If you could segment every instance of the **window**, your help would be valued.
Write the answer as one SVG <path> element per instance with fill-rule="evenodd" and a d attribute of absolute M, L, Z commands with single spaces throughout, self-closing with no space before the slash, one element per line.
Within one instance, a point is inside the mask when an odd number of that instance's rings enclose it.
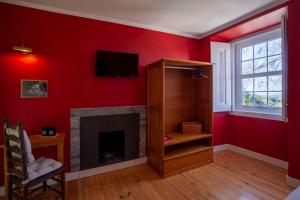
<path fill-rule="evenodd" d="M 233 44 L 235 69 L 234 72 L 234 110 L 251 113 L 259 113 L 281 117 L 283 113 L 283 109 L 285 93 L 284 89 L 285 87 L 285 80 L 283 60 L 283 53 L 282 44 L 281 29 L 277 28 L 277 29 L 269 31 L 241 41 L 238 41 Z"/>

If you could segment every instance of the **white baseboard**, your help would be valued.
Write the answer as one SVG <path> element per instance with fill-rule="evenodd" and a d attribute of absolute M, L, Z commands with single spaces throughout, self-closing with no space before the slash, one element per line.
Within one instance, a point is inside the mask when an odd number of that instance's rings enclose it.
<path fill-rule="evenodd" d="M 0 189 L 0 196 L 4 196 L 4 186 L 1 186 Z"/>
<path fill-rule="evenodd" d="M 216 152 L 227 150 L 229 149 L 229 144 L 221 144 L 223 145 L 218 145 L 213 147 L 213 151 Z"/>
<path fill-rule="evenodd" d="M 226 150 L 232 151 L 255 159 L 260 160 L 267 163 L 284 169 L 288 169 L 288 162 L 262 154 L 246 149 L 234 145 L 228 144 L 222 144 L 224 145 L 219 145 L 214 147 L 214 152 L 216 152 Z"/>
<path fill-rule="evenodd" d="M 290 186 L 294 187 L 295 188 L 299 186 L 300 184 L 300 180 L 289 176 L 287 174 L 286 179 L 286 183 Z"/>
<path fill-rule="evenodd" d="M 284 169 L 288 169 L 288 162 L 275 158 L 259 153 L 249 150 L 233 145 L 229 145 L 229 150 L 231 151 L 245 155 L 267 163 Z"/>
<path fill-rule="evenodd" d="M 69 181 L 82 178 L 91 176 L 99 174 L 113 171 L 130 167 L 138 165 L 145 163 L 147 163 L 147 157 L 144 157 L 140 158 L 123 162 L 109 165 L 85 170 L 67 173 L 66 174 L 66 181 Z"/>

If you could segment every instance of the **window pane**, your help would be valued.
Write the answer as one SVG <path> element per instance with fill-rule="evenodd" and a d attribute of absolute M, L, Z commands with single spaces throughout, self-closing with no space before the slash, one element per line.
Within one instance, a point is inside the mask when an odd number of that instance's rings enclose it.
<path fill-rule="evenodd" d="M 242 91 L 253 91 L 253 78 L 244 78 L 246 79 L 242 79 Z"/>
<path fill-rule="evenodd" d="M 282 106 L 282 92 L 269 92 L 268 102 L 268 106 L 272 108 L 281 108 Z"/>
<path fill-rule="evenodd" d="M 242 92 L 242 105 L 245 106 L 253 106 L 253 92 Z"/>
<path fill-rule="evenodd" d="M 282 59 L 280 54 L 279 56 L 275 56 L 269 57 L 268 62 L 268 71 L 278 71 L 282 70 Z"/>
<path fill-rule="evenodd" d="M 253 62 L 251 59 L 250 61 L 246 61 L 242 62 L 242 73 L 243 75 L 248 74 L 253 74 Z"/>
<path fill-rule="evenodd" d="M 257 77 L 255 78 L 254 79 L 254 91 L 267 91 L 267 77 Z"/>
<path fill-rule="evenodd" d="M 268 41 L 268 54 L 269 56 L 274 55 L 281 54 L 281 38 L 279 38 L 274 40 Z"/>
<path fill-rule="evenodd" d="M 242 48 L 242 53 L 241 51 L 242 57 L 242 61 L 253 59 L 253 46 L 249 46 L 249 47 Z"/>
<path fill-rule="evenodd" d="M 261 43 L 261 44 L 254 45 L 254 58 L 259 58 L 268 56 L 267 55 L 267 46 L 266 41 L 265 43 Z"/>
<path fill-rule="evenodd" d="M 269 76 L 269 83 L 268 83 L 269 85 L 268 90 L 271 91 L 282 91 L 282 75 L 275 75 L 273 76 Z"/>
<path fill-rule="evenodd" d="M 267 92 L 255 92 L 255 106 L 258 107 L 267 107 Z"/>
<path fill-rule="evenodd" d="M 267 59 L 265 58 L 261 58 L 263 59 L 258 59 L 254 60 L 254 73 L 258 73 L 267 72 Z"/>

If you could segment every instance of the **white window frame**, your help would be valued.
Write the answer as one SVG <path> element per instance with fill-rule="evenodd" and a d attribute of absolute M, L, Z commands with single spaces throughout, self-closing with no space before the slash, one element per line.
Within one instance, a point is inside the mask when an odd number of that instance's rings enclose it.
<path fill-rule="evenodd" d="M 283 32 L 279 25 L 270 29 L 265 30 L 241 39 L 232 42 L 232 64 L 233 70 L 232 68 L 233 76 L 232 74 L 233 80 L 232 89 L 233 93 L 232 98 L 233 103 L 232 110 L 230 114 L 235 115 L 242 116 L 259 118 L 284 121 L 286 120 L 286 108 L 287 78 L 286 73 L 287 75 L 287 66 L 285 61 L 284 63 L 284 58 L 286 55 L 286 49 L 285 45 Z M 282 39 L 282 72 L 279 72 L 282 76 L 282 108 L 277 110 L 277 114 L 275 111 L 277 109 L 262 108 L 254 108 L 256 107 L 249 108 L 241 106 L 240 103 L 241 101 L 239 97 L 241 92 L 240 87 L 241 87 L 240 82 L 241 78 L 240 67 L 240 58 L 236 58 L 236 56 L 240 56 L 239 50 L 243 47 L 253 45 L 253 43 L 257 44 L 265 41 L 275 39 L 279 37 L 283 38 Z M 279 73 L 275 71 L 274 75 L 277 74 Z M 266 75 L 270 75 L 268 72 Z M 260 77 L 263 74 L 259 74 Z"/>

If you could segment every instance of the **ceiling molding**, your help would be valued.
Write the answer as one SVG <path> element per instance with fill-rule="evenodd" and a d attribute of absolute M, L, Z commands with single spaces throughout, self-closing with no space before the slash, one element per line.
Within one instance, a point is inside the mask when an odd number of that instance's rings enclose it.
<path fill-rule="evenodd" d="M 46 11 L 62 14 L 70 15 L 85 18 L 91 19 L 108 22 L 124 25 L 146 29 L 170 34 L 182 36 L 190 38 L 199 39 L 197 36 L 189 34 L 182 32 L 175 31 L 170 29 L 168 29 L 161 27 L 147 25 L 139 23 L 137 23 L 125 20 L 120 20 L 112 18 L 102 17 L 104 16 L 90 14 L 83 12 L 76 11 L 67 9 L 63 9 L 55 7 L 26 2 L 21 0 L 1 0 L 1 2 L 7 3 L 15 5 L 27 7 Z"/>
<path fill-rule="evenodd" d="M 216 28 L 212 30 L 207 32 L 207 33 L 199 35 L 198 36 L 197 38 L 200 39 L 207 37 L 225 29 L 235 25 L 236 24 L 240 23 L 263 12 L 281 5 L 289 1 L 290 0 L 278 0 L 278 1 L 271 3 L 259 9 L 254 10 L 254 11 L 247 14 L 230 22 Z"/>
<path fill-rule="evenodd" d="M 91 19 L 108 22 L 124 25 L 141 28 L 161 32 L 181 36 L 196 39 L 201 39 L 223 30 L 241 22 L 258 14 L 280 5 L 289 1 L 290 0 L 279 0 L 263 7 L 247 14 L 232 21 L 216 28 L 204 34 L 198 35 L 194 35 L 165 28 L 156 26 L 152 26 L 140 23 L 137 23 L 125 20 L 121 20 L 112 18 L 105 17 L 100 15 L 89 14 L 85 12 L 81 12 L 68 9 L 57 8 L 57 7 L 43 5 L 35 3 L 30 3 L 25 1 L 19 0 L 1 0 L 1 2 L 32 8 L 46 11 L 74 16 Z"/>

